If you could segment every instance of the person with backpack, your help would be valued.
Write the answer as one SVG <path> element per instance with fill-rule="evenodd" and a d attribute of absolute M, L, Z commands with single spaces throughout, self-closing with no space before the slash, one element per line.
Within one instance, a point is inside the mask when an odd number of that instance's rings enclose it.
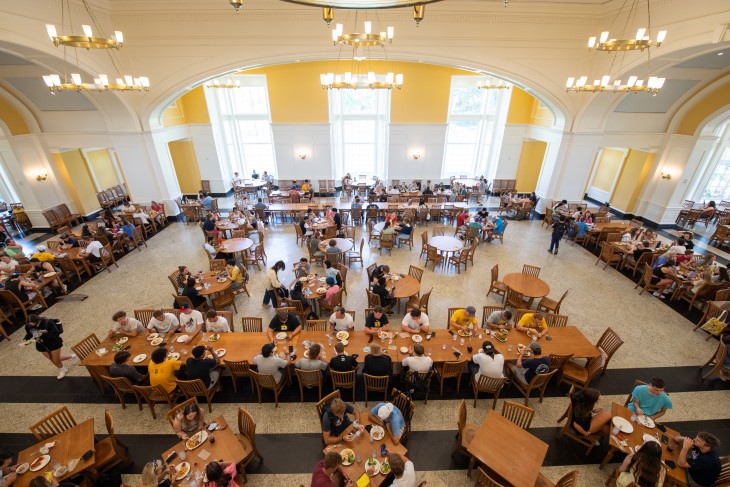
<path fill-rule="evenodd" d="M 28 318 L 25 327 L 26 334 L 24 338 L 24 345 L 28 345 L 35 339 L 36 350 L 40 352 L 54 364 L 58 369 L 58 380 L 63 379 L 69 371 L 63 364 L 64 361 L 71 360 L 75 360 L 78 358 L 75 354 L 65 355 L 60 354 L 63 343 L 61 336 L 63 333 L 63 327 L 60 320 L 46 318 L 31 314 Z"/>
<path fill-rule="evenodd" d="M 553 230 L 552 234 L 550 247 L 547 253 L 554 253 L 556 256 L 558 253 L 559 243 L 567 231 L 566 218 L 564 215 L 561 215 L 559 220 L 552 225 Z"/>

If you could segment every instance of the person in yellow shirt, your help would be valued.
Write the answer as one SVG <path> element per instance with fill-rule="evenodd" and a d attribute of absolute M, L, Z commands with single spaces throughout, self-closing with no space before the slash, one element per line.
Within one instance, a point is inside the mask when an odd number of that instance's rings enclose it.
<path fill-rule="evenodd" d="M 169 393 L 173 392 L 177 386 L 175 372 L 180 369 L 182 363 L 178 360 L 166 360 L 168 353 L 166 347 L 161 347 L 154 350 L 151 355 L 151 361 L 148 366 L 149 377 L 151 386 L 162 385 L 165 390 Z"/>
<path fill-rule="evenodd" d="M 516 325 L 516 330 L 527 331 L 531 329 L 536 333 L 538 338 L 542 337 L 548 333 L 548 329 L 547 324 L 542 313 L 525 313 Z"/>
<path fill-rule="evenodd" d="M 236 264 L 234 259 L 228 259 L 226 265 L 226 269 L 228 276 L 232 282 L 232 288 L 236 289 L 237 288 L 242 286 L 244 282 L 244 277 L 241 273 L 240 270 Z"/>
<path fill-rule="evenodd" d="M 304 193 L 308 193 L 311 189 L 311 184 L 310 186 L 309 180 L 305 180 L 301 188 Z"/>
<path fill-rule="evenodd" d="M 42 245 L 38 245 L 36 248 L 37 252 L 30 257 L 35 258 L 43 262 L 53 262 L 55 259 L 54 255 L 48 252 L 46 246 Z"/>
<path fill-rule="evenodd" d="M 458 310 L 452 314 L 449 323 L 449 330 L 454 331 L 463 330 L 467 331 L 471 328 L 476 329 L 478 325 L 475 315 L 477 310 L 472 306 L 468 306 L 467 308 Z"/>

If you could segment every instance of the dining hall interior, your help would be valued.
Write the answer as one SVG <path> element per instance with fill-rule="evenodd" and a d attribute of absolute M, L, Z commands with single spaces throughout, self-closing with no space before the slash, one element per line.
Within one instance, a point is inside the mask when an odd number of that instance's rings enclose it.
<path fill-rule="evenodd" d="M 225 485 L 569 486 L 690 485 L 730 486 L 730 327 L 730 247 L 730 6 L 726 0 L 40 0 L 0 3 L 0 285 L 0 485 L 78 486 Z M 201 380 L 190 365 L 200 352 L 214 362 Z M 347 430 L 325 430 L 343 401 Z M 650 484 L 635 472 L 655 448 Z M 180 431 L 190 409 L 199 410 L 197 428 Z M 659 398 L 668 402 L 654 414 L 635 410 Z M 182 326 L 175 334 L 156 318 L 162 316 Z M 368 373 L 375 362 L 388 364 L 386 375 Z"/>

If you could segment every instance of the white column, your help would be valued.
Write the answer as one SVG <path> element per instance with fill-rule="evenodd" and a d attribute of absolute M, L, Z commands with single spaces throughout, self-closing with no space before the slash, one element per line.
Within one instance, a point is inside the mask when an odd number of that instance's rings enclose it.
<path fill-rule="evenodd" d="M 228 161 L 219 160 L 212 128 L 212 124 L 196 124 L 187 126 L 188 133 L 193 142 L 193 146 L 198 164 L 201 180 L 209 180 L 212 193 L 225 193 L 231 188 L 232 172 Z"/>

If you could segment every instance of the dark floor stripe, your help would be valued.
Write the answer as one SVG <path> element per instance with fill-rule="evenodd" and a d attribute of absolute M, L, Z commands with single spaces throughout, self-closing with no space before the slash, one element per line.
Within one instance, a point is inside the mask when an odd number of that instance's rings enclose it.
<path fill-rule="evenodd" d="M 0 389 L 3 393 L 0 397 L 0 403 L 53 403 L 108 404 L 117 402 L 110 389 L 102 395 L 99 388 L 89 377 L 68 377 L 60 381 L 51 376 L 34 376 L 28 377 L 0 376 Z M 722 391 L 730 391 L 730 382 L 723 382 L 717 378 L 702 381 L 699 367 L 688 366 L 680 367 L 609 369 L 606 374 L 598 377 L 590 384 L 605 395 L 629 394 L 636 379 L 647 381 L 656 376 L 664 378 L 668 384 L 667 389 L 670 393 L 687 392 Z M 258 401 L 255 391 L 251 390 L 249 381 L 244 379 L 238 381 L 238 394 L 234 394 L 231 379 L 223 376 L 223 391 L 215 395 L 213 403 L 249 403 Z M 453 379 L 444 382 L 444 397 L 438 395 L 439 384 L 433 379 L 429 400 L 473 398 L 468 376 L 464 373 L 458 394 Z M 299 389 L 293 376 L 293 386 L 284 389 L 279 399 L 280 402 L 300 402 Z M 559 388 L 552 384 L 546 390 L 545 397 L 558 397 L 566 395 L 568 387 L 565 383 Z M 521 397 L 515 388 L 507 386 L 501 393 L 501 398 L 516 398 Z M 362 378 L 358 374 L 357 396 L 358 401 L 364 401 Z M 305 392 L 305 402 L 318 402 L 316 390 Z M 263 391 L 263 402 L 273 402 L 273 393 Z M 326 378 L 323 395 L 331 391 L 330 381 Z M 397 378 L 394 387 L 402 387 Z M 345 392 L 345 397 L 351 398 L 351 392 Z M 370 399 L 375 396 L 371 392 Z M 480 397 L 488 397 L 485 393 Z"/>
<path fill-rule="evenodd" d="M 300 434 L 260 434 L 256 436 L 257 447 L 265 459 L 261 466 L 256 459 L 249 466 L 248 473 L 281 474 L 308 473 L 322 457 L 323 444 L 319 433 Z M 455 430 L 415 431 L 411 433 L 407 446 L 408 456 L 414 463 L 419 471 L 466 469 L 468 462 L 467 458 L 459 455 L 452 458 L 450 454 L 455 446 Z M 567 438 L 554 438 L 560 427 L 530 428 L 530 433 L 548 444 L 549 448 L 543 466 L 596 465 L 601 462 L 607 452 L 607 442 L 604 438 L 601 446 L 594 449 L 590 456 L 586 456 L 584 447 Z M 173 435 L 135 435 L 117 435 L 120 440 L 129 447 L 129 454 L 135 461 L 134 465 L 119 467 L 119 473 L 140 473 L 146 462 L 158 457 L 177 442 Z M 730 420 L 710 420 L 704 421 L 665 423 L 669 427 L 692 437 L 697 431 L 711 431 L 725 444 L 730 443 Z M 33 434 L 0 434 L 0 449 L 16 453 L 37 443 Z M 614 463 L 622 461 L 623 456 L 619 454 L 612 459 Z M 727 450 L 721 447 L 721 454 Z M 612 469 L 606 468 L 607 475 Z"/>

